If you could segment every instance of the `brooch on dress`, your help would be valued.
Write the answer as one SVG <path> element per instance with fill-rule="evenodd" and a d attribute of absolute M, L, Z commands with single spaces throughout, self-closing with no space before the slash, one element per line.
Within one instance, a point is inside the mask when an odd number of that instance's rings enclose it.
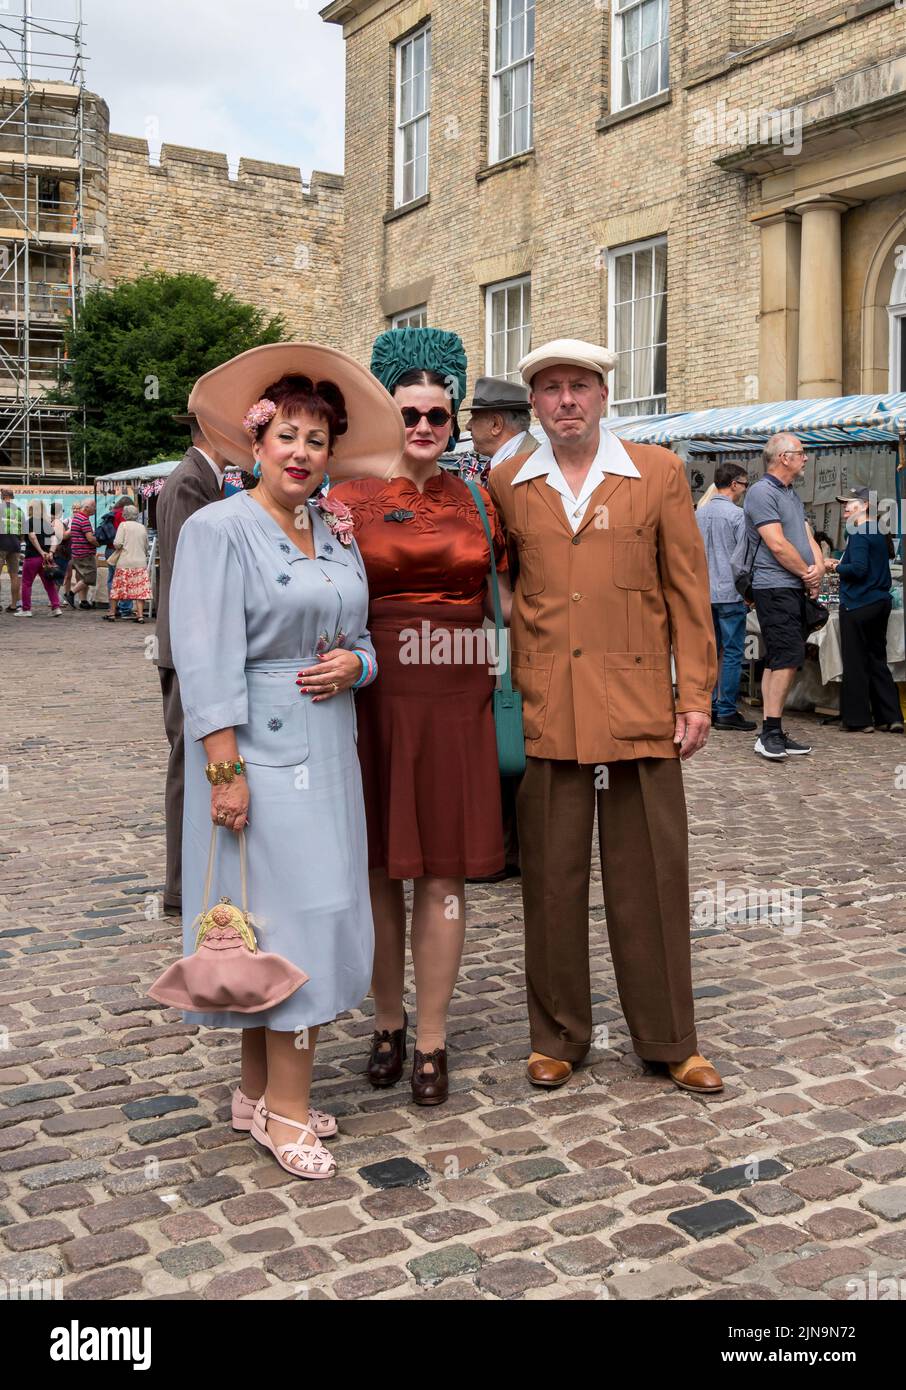
<path fill-rule="evenodd" d="M 400 523 L 407 522 L 415 518 L 416 513 L 407 509 L 398 508 L 385 514 L 383 518 L 385 522 L 396 522 Z"/>
<path fill-rule="evenodd" d="M 276 582 L 282 586 L 286 585 L 290 582 L 291 576 L 286 573 L 282 573 L 276 577 L 278 578 Z"/>
<path fill-rule="evenodd" d="M 329 495 L 319 497 L 316 506 L 323 520 L 328 528 L 344 547 L 350 547 L 353 538 L 354 528 L 354 519 L 352 513 L 345 503 Z"/>

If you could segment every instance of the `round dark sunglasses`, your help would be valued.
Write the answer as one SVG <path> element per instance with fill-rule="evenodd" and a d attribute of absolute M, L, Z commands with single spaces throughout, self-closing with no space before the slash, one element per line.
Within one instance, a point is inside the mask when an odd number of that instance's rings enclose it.
<path fill-rule="evenodd" d="M 440 428 L 449 424 L 453 417 L 447 409 L 440 407 L 435 407 L 425 411 L 421 411 L 414 407 L 408 406 L 401 409 L 402 418 L 407 429 L 417 428 L 422 418 L 426 419 L 432 428 Z"/>

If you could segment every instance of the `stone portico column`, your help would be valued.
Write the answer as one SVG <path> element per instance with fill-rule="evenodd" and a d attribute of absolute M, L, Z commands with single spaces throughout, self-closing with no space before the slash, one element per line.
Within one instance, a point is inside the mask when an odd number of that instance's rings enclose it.
<path fill-rule="evenodd" d="M 761 306 L 759 320 L 759 354 L 757 400 L 776 401 L 796 398 L 798 390 L 800 219 L 789 211 L 755 219 L 760 232 L 761 252 Z"/>
<path fill-rule="evenodd" d="M 801 218 L 801 248 L 799 310 L 798 398 L 841 396 L 843 384 L 843 330 L 842 305 L 841 215 L 852 205 L 846 200 L 822 197 L 796 206 L 794 210 Z"/>

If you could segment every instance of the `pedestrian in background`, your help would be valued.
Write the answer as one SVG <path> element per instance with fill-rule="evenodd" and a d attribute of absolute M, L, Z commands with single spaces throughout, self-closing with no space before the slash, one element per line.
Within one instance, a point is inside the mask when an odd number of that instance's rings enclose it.
<path fill-rule="evenodd" d="M 737 703 L 744 651 L 747 608 L 743 598 L 736 589 L 730 560 L 745 529 L 745 518 L 741 506 L 748 484 L 747 471 L 739 464 L 726 463 L 716 466 L 714 478 L 714 490 L 707 503 L 702 500 L 696 512 L 696 520 L 704 541 L 710 582 L 711 608 L 719 661 L 718 679 L 712 695 L 712 728 L 751 732 L 757 725 L 739 714 Z"/>
<path fill-rule="evenodd" d="M 54 578 L 55 567 L 52 554 L 56 539 L 51 516 L 45 504 L 37 501 L 31 504 L 30 528 L 25 539 L 25 555 L 22 578 L 22 607 L 16 617 L 31 618 L 31 599 L 33 583 L 39 576 L 47 594 L 51 608 L 51 616 L 60 616 L 60 597 Z"/>
<path fill-rule="evenodd" d="M 147 528 L 138 520 L 138 509 L 133 504 L 122 507 L 122 520 L 116 531 L 113 549 L 115 572 L 110 591 L 110 610 L 105 619 L 113 622 L 116 618 L 118 601 L 134 601 L 137 611 L 133 621 L 144 623 L 143 605 L 151 599 L 150 577 L 147 569 L 149 545 Z"/>
<path fill-rule="evenodd" d="M 72 586 L 72 594 L 79 597 L 79 608 L 85 610 L 90 609 L 94 606 L 88 599 L 88 592 L 97 584 L 97 554 L 98 542 L 92 527 L 92 519 L 96 505 L 95 498 L 90 498 L 75 507 L 70 527 L 70 533 L 72 565 L 76 581 Z"/>
<path fill-rule="evenodd" d="M 745 499 L 746 539 L 752 547 L 752 585 L 754 604 L 766 650 L 765 669 L 762 676 L 763 726 L 753 750 L 768 760 L 784 760 L 787 756 L 811 754 L 811 747 L 792 738 L 782 727 L 783 709 L 797 670 L 803 666 L 808 632 L 806 597 L 816 598 L 824 570 L 824 557 L 809 532 L 803 504 L 793 485 L 806 465 L 806 454 L 797 436 L 783 432 L 769 437 L 764 448 L 765 474 L 749 488 Z"/>
<path fill-rule="evenodd" d="M 21 601 L 21 579 L 20 575 L 22 542 L 24 534 L 24 518 L 22 512 L 14 503 L 15 493 L 10 487 L 4 487 L 0 492 L 0 582 L 5 569 L 9 574 L 11 590 L 11 600 L 5 611 L 15 613 Z"/>
<path fill-rule="evenodd" d="M 869 733 L 875 730 L 902 733 L 904 726 L 897 689 L 887 662 L 887 628 L 892 606 L 890 560 L 895 553 L 891 536 L 880 534 L 869 518 L 870 491 L 862 486 L 837 499 L 843 504 L 847 543 L 842 559 L 826 561 L 827 567 L 840 575 L 840 633 L 843 668 L 840 703 L 841 724 L 845 731 Z"/>

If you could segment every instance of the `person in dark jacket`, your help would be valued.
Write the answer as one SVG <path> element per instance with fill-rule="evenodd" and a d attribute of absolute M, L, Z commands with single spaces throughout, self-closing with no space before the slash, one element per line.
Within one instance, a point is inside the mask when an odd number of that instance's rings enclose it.
<path fill-rule="evenodd" d="M 840 576 L 840 632 L 843 668 L 840 708 L 842 727 L 849 732 L 872 732 L 876 729 L 902 733 L 904 728 L 897 689 L 887 663 L 886 650 L 886 633 L 892 606 L 890 561 L 894 548 L 889 536 L 878 532 L 877 525 L 869 521 L 870 489 L 861 487 L 836 500 L 843 502 L 847 536 L 846 548 L 841 560 L 825 562 Z"/>

